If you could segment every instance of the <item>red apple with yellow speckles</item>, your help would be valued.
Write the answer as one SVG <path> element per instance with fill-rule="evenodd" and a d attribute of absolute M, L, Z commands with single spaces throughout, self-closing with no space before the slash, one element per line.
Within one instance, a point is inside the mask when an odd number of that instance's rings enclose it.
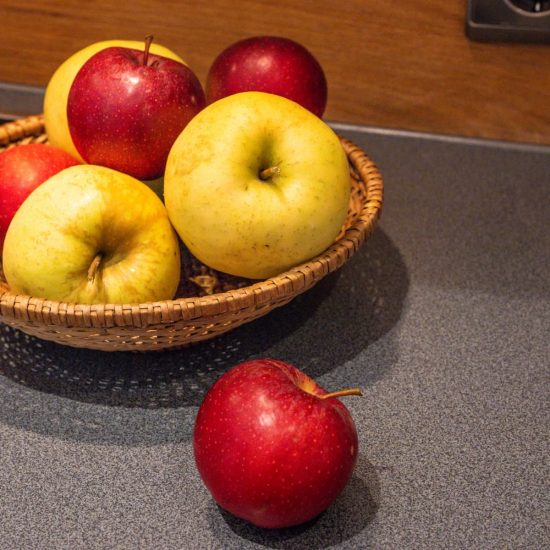
<path fill-rule="evenodd" d="M 283 96 L 296 102 L 320 117 L 324 114 L 327 102 L 327 82 L 322 66 L 310 51 L 303 45 L 286 37 L 272 36 L 254 36 L 239 41 L 226 48 L 216 57 L 208 72 L 205 90 L 208 104 L 232 94 L 248 91 L 259 91 Z"/>
<path fill-rule="evenodd" d="M 13 217 L 23 202 L 33 190 L 52 176 L 66 168 L 79 164 L 77 160 L 61 149 L 53 146 L 37 143 L 32 143 L 12 148 L 0 153 L 0 253 L 2 250 L 4 239 L 10 223 Z"/>
<path fill-rule="evenodd" d="M 194 451 L 197 468 L 206 486 L 217 503 L 227 511 L 260 527 L 279 528 L 301 524 L 319 515 L 335 500 L 350 479 L 357 458 L 358 446 L 357 432 L 351 415 L 338 397 L 344 395 L 361 395 L 357 388 L 329 393 L 303 372 L 288 363 L 271 359 L 257 359 L 241 363 L 220 377 L 207 393 L 197 415 L 194 433 Z"/>
<path fill-rule="evenodd" d="M 78 152 L 87 163 L 105 166 L 143 180 L 154 180 L 163 174 L 168 154 L 173 143 L 187 124 L 205 105 L 204 92 L 198 79 L 191 69 L 181 62 L 149 52 L 152 38 L 147 36 L 143 51 L 122 47 L 110 47 L 97 52 L 80 68 L 70 88 L 67 104 L 67 119 L 71 137 Z"/>

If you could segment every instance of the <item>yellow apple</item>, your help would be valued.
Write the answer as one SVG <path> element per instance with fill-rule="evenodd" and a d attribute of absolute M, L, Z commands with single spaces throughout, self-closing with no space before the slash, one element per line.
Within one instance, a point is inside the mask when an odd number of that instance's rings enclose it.
<path fill-rule="evenodd" d="M 7 282 L 13 292 L 54 300 L 83 303 L 135 303 L 171 299 L 176 292 L 180 275 L 180 257 L 177 237 L 171 225 L 164 204 L 145 184 L 129 176 L 105 167 L 90 165 L 78 165 L 61 171 L 49 179 L 30 194 L 16 213 L 8 229 L 3 250 L 3 268 Z"/>
<path fill-rule="evenodd" d="M 210 267 L 230 274 L 257 279 L 273 276 L 322 252 L 334 241 L 346 217 L 350 192 L 350 175 L 348 161 L 338 137 L 326 123 L 293 101 L 276 95 L 259 92 L 243 92 L 222 99 L 208 106 L 191 120 L 173 145 L 168 158 L 164 179 L 164 199 L 170 218 L 180 237 L 195 256 Z"/>
<path fill-rule="evenodd" d="M 140 50 L 144 49 L 144 42 L 127 40 L 108 40 L 95 43 L 80 50 L 63 62 L 53 74 L 46 88 L 44 100 L 44 119 L 46 132 L 50 143 L 63 149 L 74 157 L 83 162 L 82 158 L 75 147 L 70 134 L 67 118 L 67 104 L 69 92 L 74 79 L 81 67 L 96 53 L 110 47 L 126 47 Z M 157 54 L 186 64 L 179 56 L 164 46 L 152 43 L 150 49 L 151 53 Z"/>

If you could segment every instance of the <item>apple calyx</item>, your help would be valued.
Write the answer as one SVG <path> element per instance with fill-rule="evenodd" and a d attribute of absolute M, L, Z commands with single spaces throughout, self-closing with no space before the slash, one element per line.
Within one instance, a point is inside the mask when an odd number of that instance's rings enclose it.
<path fill-rule="evenodd" d="M 91 263 L 88 269 L 87 277 L 89 283 L 93 285 L 103 257 L 102 253 L 98 253 L 94 258 Z"/>
<path fill-rule="evenodd" d="M 334 397 L 351 396 L 351 395 L 356 396 L 362 396 L 363 394 L 360 388 L 350 388 L 319 395 L 316 395 L 321 399 L 326 399 Z"/>
<path fill-rule="evenodd" d="M 261 180 L 266 181 L 271 179 L 271 178 L 280 174 L 280 168 L 277 166 L 272 166 L 267 168 L 263 169 L 259 172 L 259 176 Z"/>

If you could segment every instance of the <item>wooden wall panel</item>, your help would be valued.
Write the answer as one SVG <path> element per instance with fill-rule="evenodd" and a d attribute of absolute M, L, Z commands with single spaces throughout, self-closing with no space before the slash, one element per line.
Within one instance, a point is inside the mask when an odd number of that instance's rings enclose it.
<path fill-rule="evenodd" d="M 1 43 L 0 48 L 0 81 L 45 85 L 58 64 L 75 51 L 93 42 L 110 38 L 140 39 L 149 33 L 185 58 L 203 82 L 211 61 L 224 47 L 241 38 L 258 34 L 282 35 L 298 40 L 315 54 L 325 69 L 329 84 L 329 102 L 326 119 L 377 126 L 550 144 L 550 45 L 484 44 L 471 42 L 464 35 L 465 1 L 410 0 L 398 3 L 381 0 L 347 0 L 343 2 L 328 0 L 212 0 L 208 1 L 134 0 L 125 3 L 118 0 L 0 0 Z"/>

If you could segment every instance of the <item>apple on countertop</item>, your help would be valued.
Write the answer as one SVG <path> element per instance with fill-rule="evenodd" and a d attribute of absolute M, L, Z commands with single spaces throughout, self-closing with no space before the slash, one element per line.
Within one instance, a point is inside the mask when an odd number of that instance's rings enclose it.
<path fill-rule="evenodd" d="M 288 363 L 272 359 L 256 359 L 239 364 L 220 377 L 208 391 L 198 411 L 193 438 L 195 460 L 200 476 L 216 502 L 227 511 L 260 527 L 279 528 L 301 524 L 323 512 L 337 497 L 350 479 L 358 454 L 358 441 L 356 429 L 349 411 L 336 397 L 346 395 L 362 395 L 358 388 L 329 393 L 303 372 Z"/>

